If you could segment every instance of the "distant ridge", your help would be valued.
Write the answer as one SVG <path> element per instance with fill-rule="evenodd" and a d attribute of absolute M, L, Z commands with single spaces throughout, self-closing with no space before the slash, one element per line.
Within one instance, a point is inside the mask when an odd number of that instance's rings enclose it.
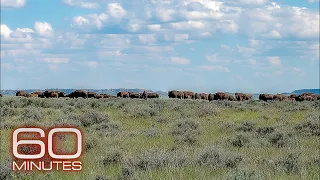
<path fill-rule="evenodd" d="M 316 94 L 320 94 L 320 89 L 303 89 L 299 90 L 296 90 L 291 93 L 294 94 L 301 94 L 306 92 L 310 92 Z"/>

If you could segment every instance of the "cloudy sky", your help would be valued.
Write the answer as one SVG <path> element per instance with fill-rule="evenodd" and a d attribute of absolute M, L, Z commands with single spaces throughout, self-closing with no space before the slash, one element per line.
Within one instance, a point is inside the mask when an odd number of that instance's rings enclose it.
<path fill-rule="evenodd" d="M 36 0 L 1 0 L 1 89 L 48 88 L 143 88 L 166 91 L 172 89 L 189 90 L 207 92 L 225 91 L 234 92 L 238 91 L 254 93 L 267 92 L 288 92 L 302 88 L 319 88 L 319 0 L 237 0 L 231 1 L 195 0 Z"/>

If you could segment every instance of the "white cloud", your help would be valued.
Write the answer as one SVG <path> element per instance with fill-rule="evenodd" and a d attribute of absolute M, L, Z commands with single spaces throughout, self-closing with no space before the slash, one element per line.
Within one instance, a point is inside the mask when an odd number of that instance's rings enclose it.
<path fill-rule="evenodd" d="M 19 8 L 25 6 L 26 2 L 26 0 L 1 0 L 1 8 Z"/>
<path fill-rule="evenodd" d="M 53 36 L 54 30 L 52 28 L 51 24 L 50 24 L 46 22 L 40 22 L 36 21 L 34 24 L 34 27 L 37 33 L 41 36 L 45 37 L 49 37 Z"/>
<path fill-rule="evenodd" d="M 218 65 L 214 65 L 210 66 L 200 66 L 200 69 L 211 71 L 217 71 L 215 70 L 226 72 L 230 72 L 229 68 Z"/>
<path fill-rule="evenodd" d="M 281 62 L 280 57 L 276 56 L 272 56 L 274 57 L 268 57 L 268 61 L 271 65 L 276 66 L 281 65 Z"/>
<path fill-rule="evenodd" d="M 77 16 L 73 17 L 73 20 L 72 27 L 75 27 L 88 32 L 94 29 L 101 29 L 108 20 L 109 18 L 107 14 L 103 13 L 99 14 L 90 14 L 86 16 Z"/>
<path fill-rule="evenodd" d="M 138 34 L 139 41 L 144 44 L 151 44 L 156 42 L 156 35 L 154 34 L 140 34 L 139 36 Z"/>
<path fill-rule="evenodd" d="M 250 5 L 261 5 L 266 4 L 267 1 L 268 3 L 268 0 L 238 0 L 238 2 L 243 4 Z"/>
<path fill-rule="evenodd" d="M 68 63 L 69 62 L 69 58 L 44 58 L 43 61 L 47 63 L 59 64 L 62 63 Z"/>
<path fill-rule="evenodd" d="M 208 55 L 207 54 L 206 59 L 211 62 L 216 62 L 217 60 L 217 54 L 215 53 L 216 54 Z"/>
<path fill-rule="evenodd" d="M 310 3 L 313 3 L 320 2 L 320 0 L 307 0 L 309 4 Z"/>
<path fill-rule="evenodd" d="M 177 57 L 171 57 L 171 62 L 175 64 L 181 64 L 185 65 L 190 63 L 190 60 L 185 58 Z"/>
<path fill-rule="evenodd" d="M 117 18 L 115 19 L 120 19 L 124 17 L 127 13 L 125 9 L 120 5 L 122 4 L 116 3 L 109 3 L 107 7 L 108 11 L 112 17 Z"/>
<path fill-rule="evenodd" d="M 63 0 L 64 3 L 70 6 L 78 6 L 82 8 L 86 8 L 91 9 L 99 8 L 101 6 L 97 3 L 93 2 L 86 2 L 86 0 Z"/>
<path fill-rule="evenodd" d="M 257 63 L 257 61 L 253 59 L 249 59 L 247 60 L 250 65 L 256 65 Z"/>
<path fill-rule="evenodd" d="M 2 36 L 7 37 L 13 32 L 7 25 L 3 24 L 1 24 L 1 34 Z"/>

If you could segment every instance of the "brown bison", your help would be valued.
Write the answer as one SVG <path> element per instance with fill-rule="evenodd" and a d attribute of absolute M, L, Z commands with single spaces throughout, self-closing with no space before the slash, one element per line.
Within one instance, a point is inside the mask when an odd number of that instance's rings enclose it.
<path fill-rule="evenodd" d="M 210 93 L 208 96 L 208 98 L 209 102 L 215 100 L 215 98 L 214 100 L 215 94 Z"/>
<path fill-rule="evenodd" d="M 142 97 L 141 96 L 141 94 L 139 93 L 133 92 L 129 92 L 129 97 L 135 99 Z"/>
<path fill-rule="evenodd" d="M 140 98 L 145 99 L 149 98 L 148 97 L 148 95 L 147 91 L 143 91 L 143 93 L 142 93 Z"/>
<path fill-rule="evenodd" d="M 208 100 L 208 94 L 204 93 L 200 93 L 200 95 L 199 93 L 200 99 L 204 100 Z"/>
<path fill-rule="evenodd" d="M 300 102 L 305 100 L 304 96 L 299 95 L 295 97 L 295 100 Z"/>
<path fill-rule="evenodd" d="M 67 96 L 65 92 L 59 91 L 55 91 L 53 92 L 57 93 L 59 98 L 62 97 L 66 97 Z"/>
<path fill-rule="evenodd" d="M 0 92 L 0 97 L 4 97 L 3 96 Z"/>
<path fill-rule="evenodd" d="M 171 98 L 176 98 L 183 99 L 184 95 L 184 93 L 179 91 L 173 90 L 168 92 L 168 97 Z"/>
<path fill-rule="evenodd" d="M 304 92 L 306 93 L 302 93 L 301 96 L 305 97 L 313 95 L 315 93 L 308 92 Z"/>
<path fill-rule="evenodd" d="M 117 93 L 117 97 L 125 98 L 129 98 L 129 93 L 124 91 L 119 92 Z"/>
<path fill-rule="evenodd" d="M 73 98 L 77 98 L 81 97 L 84 98 L 88 98 L 88 96 L 87 91 L 81 90 L 76 90 L 72 92 L 68 95 L 68 97 Z"/>
<path fill-rule="evenodd" d="M 222 92 L 218 92 L 214 94 L 214 100 L 227 100 L 228 98 L 228 94 Z"/>
<path fill-rule="evenodd" d="M 286 100 L 288 97 L 283 94 L 275 94 L 277 95 L 273 95 L 273 100 L 282 101 Z"/>
<path fill-rule="evenodd" d="M 52 98 L 59 98 L 59 94 L 55 92 L 52 92 L 51 95 Z"/>
<path fill-rule="evenodd" d="M 313 101 L 315 99 L 311 96 L 307 95 L 303 97 L 305 98 L 304 99 L 308 101 Z"/>
<path fill-rule="evenodd" d="M 98 94 L 94 92 L 87 92 L 88 98 L 96 98 L 96 97 Z"/>
<path fill-rule="evenodd" d="M 300 95 L 294 94 L 292 94 L 288 97 L 291 98 L 295 98 L 299 96 Z"/>
<path fill-rule="evenodd" d="M 28 93 L 24 91 L 17 91 L 16 93 L 16 97 L 17 96 L 29 97 L 32 96 Z"/>
<path fill-rule="evenodd" d="M 241 101 L 247 100 L 251 100 L 252 99 L 252 95 L 251 94 L 239 93 L 235 93 L 235 96 L 236 100 Z"/>
<path fill-rule="evenodd" d="M 310 96 L 312 96 L 314 100 L 320 100 L 320 94 L 313 94 Z"/>
<path fill-rule="evenodd" d="M 195 99 L 201 99 L 200 94 L 199 93 L 195 93 Z"/>
<path fill-rule="evenodd" d="M 184 99 L 195 99 L 195 93 L 193 92 L 187 91 L 183 91 L 184 97 Z"/>
<path fill-rule="evenodd" d="M 260 94 L 259 96 L 259 100 L 261 100 L 267 102 L 269 100 L 273 100 L 273 95 L 271 94 Z"/>
<path fill-rule="evenodd" d="M 228 99 L 226 100 L 232 101 L 236 101 L 237 100 L 233 95 L 229 94 L 228 95 Z"/>
<path fill-rule="evenodd" d="M 148 93 L 147 96 L 147 98 L 158 98 L 161 96 L 159 94 L 155 93 Z"/>
<path fill-rule="evenodd" d="M 98 94 L 94 97 L 97 99 L 105 98 L 104 97 L 104 95 L 100 94 Z"/>

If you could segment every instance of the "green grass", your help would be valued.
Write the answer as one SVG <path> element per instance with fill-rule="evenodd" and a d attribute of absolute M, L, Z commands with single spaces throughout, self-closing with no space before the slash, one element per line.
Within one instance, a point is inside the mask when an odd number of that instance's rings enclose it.
<path fill-rule="evenodd" d="M 131 99 L 49 99 L 14 97 L 2 97 L 1 102 L 1 114 L 0 179 L 4 179 L 5 175 L 14 179 L 94 179 L 99 176 L 111 179 L 320 179 L 320 126 L 319 113 L 320 103 L 316 101 L 310 102 L 273 102 L 267 103 L 258 101 L 236 102 L 214 101 L 215 102 L 166 99 L 151 99 L 147 100 Z M 82 156 L 83 170 L 78 173 L 69 173 L 58 171 L 48 173 L 32 172 L 26 175 L 8 170 L 6 161 L 11 160 L 10 147 L 10 137 L 12 129 L 18 125 L 29 124 L 49 127 L 63 123 L 80 125 L 85 133 L 85 143 L 89 148 Z M 274 131 L 264 134 L 259 134 L 257 129 L 271 127 Z M 219 156 L 211 156 L 208 147 L 214 147 Z M 104 159 L 114 160 L 106 164 L 102 163 Z M 64 145 L 69 146 L 73 143 L 64 142 Z M 205 163 L 200 164 L 200 156 Z M 236 164 L 230 165 L 230 161 Z M 241 158 L 238 162 L 237 157 Z"/>

